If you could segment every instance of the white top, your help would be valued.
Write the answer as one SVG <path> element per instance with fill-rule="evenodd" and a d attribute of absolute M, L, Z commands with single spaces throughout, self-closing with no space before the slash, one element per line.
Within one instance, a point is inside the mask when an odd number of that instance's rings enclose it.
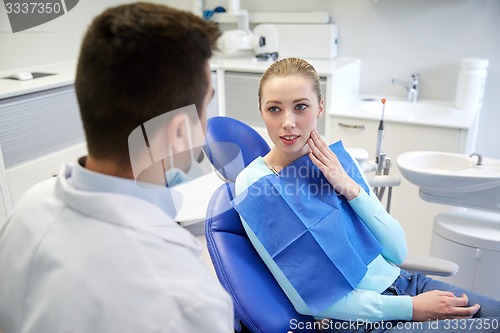
<path fill-rule="evenodd" d="M 93 173 L 80 166 L 65 165 L 57 178 L 52 178 L 37 185 L 25 193 L 4 225 L 0 225 L 0 332 L 7 333 L 104 332 L 110 333 L 141 332 L 233 332 L 233 308 L 231 299 L 200 260 L 200 245 L 191 234 L 176 224 L 169 215 L 169 203 L 165 200 L 169 192 L 140 187 L 130 180 Z M 136 186 L 134 193 L 118 192 Z M 116 183 L 114 192 L 105 188 Z M 100 187 L 91 192 L 84 187 Z"/>
<path fill-rule="evenodd" d="M 384 116 L 384 121 L 437 127 L 465 129 L 471 129 L 480 113 L 476 110 L 463 110 L 455 108 L 454 101 L 424 100 L 419 100 L 414 106 L 430 104 L 439 107 L 446 112 L 442 114 L 412 116 L 402 115 L 398 114 L 397 106 L 394 113 L 386 112 Z M 361 119 L 368 119 L 380 121 L 381 117 L 381 113 L 375 112 L 366 112 L 361 105 L 367 100 L 372 101 L 379 101 L 384 97 L 389 98 L 386 105 L 388 109 L 392 107 L 391 102 L 402 102 L 412 104 L 405 99 L 401 98 L 393 98 L 389 96 L 379 96 L 365 95 L 330 111 L 335 120 L 335 116 L 340 116 Z M 380 102 L 380 111 L 383 105 Z"/>
<path fill-rule="evenodd" d="M 437 215 L 435 219 L 435 223 L 433 229 L 436 234 L 455 243 L 461 244 L 466 246 L 494 251 L 500 251 L 500 214 L 475 210 L 467 210 L 465 211 L 455 211 L 447 212 Z"/>
<path fill-rule="evenodd" d="M 73 84 L 75 80 L 77 61 L 69 61 L 67 62 L 57 63 L 27 68 L 16 69 L 0 72 L 0 99 L 59 87 L 67 85 Z M 225 59 L 214 58 L 210 59 L 210 65 L 213 70 L 221 69 L 245 72 L 263 73 L 273 61 L 261 61 L 254 58 L 245 57 L 241 58 Z M 310 62 L 316 69 L 319 75 L 330 75 L 337 68 L 358 60 L 353 58 L 338 58 L 330 60 L 310 60 Z M 23 81 L 8 79 L 5 78 L 17 73 L 26 73 L 29 72 L 42 72 L 53 73 L 54 75 Z"/>
<path fill-rule="evenodd" d="M 70 62 L 65 62 L 50 64 L 46 65 L 0 72 L 0 99 L 31 93 L 56 88 L 73 84 L 74 82 L 76 71 L 76 61 L 68 61 Z M 17 73 L 30 73 L 32 72 L 38 72 L 54 74 L 52 75 L 21 81 L 19 80 L 5 79 Z"/>
<path fill-rule="evenodd" d="M 249 57 L 233 58 L 214 58 L 210 61 L 212 69 L 222 69 L 230 71 L 248 72 L 261 74 L 272 64 L 273 60 L 268 60 L 264 61 L 258 60 L 254 57 L 250 58 Z M 357 62 L 360 60 L 355 58 L 342 57 L 328 60 L 314 59 L 305 59 L 316 69 L 318 76 L 326 76 L 331 75 L 337 69 L 353 62 Z"/>

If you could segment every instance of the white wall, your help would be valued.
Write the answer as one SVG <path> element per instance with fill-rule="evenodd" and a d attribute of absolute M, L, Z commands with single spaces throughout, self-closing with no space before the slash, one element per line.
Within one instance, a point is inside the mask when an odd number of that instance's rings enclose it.
<path fill-rule="evenodd" d="M 361 93 L 370 93 L 405 96 L 404 88 L 390 84 L 390 78 L 407 78 L 411 72 L 419 72 L 421 76 L 421 99 L 432 99 L 451 100 L 454 98 L 460 58 L 473 56 L 489 58 L 490 62 L 483 109 L 481 113 L 477 150 L 485 156 L 500 158 L 500 151 L 497 144 L 500 140 L 500 44 L 500 0 L 378 0 L 310 0 L 306 1 L 292 0 L 241 0 L 241 7 L 253 11 L 298 11 L 327 10 L 340 29 L 339 56 L 356 57 L 362 59 Z M 28 67 L 73 59 L 77 57 L 82 35 L 93 17 L 107 7 L 119 3 L 132 2 L 125 0 L 80 0 L 77 6 L 65 15 L 38 27 L 14 34 L 10 30 L 4 6 L 0 4 L 0 71 Z M 192 8 L 192 0 L 156 0 L 185 9 Z M 205 0 L 205 7 L 211 9 L 218 5 L 226 6 L 227 1 Z"/>
<path fill-rule="evenodd" d="M 51 21 L 36 27 L 16 33 L 12 33 L 4 5 L 0 3 L 0 72 L 58 62 L 77 59 L 82 38 L 84 33 L 94 17 L 100 13 L 106 8 L 120 4 L 134 2 L 130 0 L 80 0 L 76 6 L 69 12 Z M 190 1 L 178 0 L 150 0 L 150 2 L 167 3 L 182 9 L 191 9 Z"/>
<path fill-rule="evenodd" d="M 70 11 L 64 15 L 42 25 L 20 32 L 12 33 L 5 8 L 2 3 L 0 7 L 0 71 L 5 71 L 18 68 L 22 68 L 76 59 L 83 34 L 93 17 L 109 5 L 120 2 L 119 0 L 108 0 L 104 2 L 80 0 L 78 4 Z"/>
<path fill-rule="evenodd" d="M 411 72 L 419 72 L 421 80 L 421 99 L 454 100 L 460 58 L 465 57 L 484 57 L 490 60 L 484 103 L 481 113 L 477 146 L 476 150 L 486 156 L 500 158 L 500 80 L 500 1 L 496 0 L 380 0 L 376 2 L 372 0 L 310 0 L 306 1 L 274 0 L 241 0 L 241 7 L 250 11 L 299 11 L 326 10 L 330 12 L 333 21 L 339 25 L 339 56 L 360 58 L 362 66 L 361 75 L 361 93 L 395 95 L 403 97 L 407 94 L 403 87 L 390 84 L 392 78 L 407 79 Z M 210 0 L 205 2 L 206 7 L 212 9 L 217 5 L 225 6 L 228 0 L 218 1 Z"/>

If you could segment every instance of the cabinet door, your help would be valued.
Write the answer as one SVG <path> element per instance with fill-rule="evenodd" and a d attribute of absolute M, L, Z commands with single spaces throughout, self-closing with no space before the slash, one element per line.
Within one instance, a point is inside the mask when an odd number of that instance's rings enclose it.
<path fill-rule="evenodd" d="M 401 185 L 393 189 L 391 204 L 391 215 L 399 220 L 405 231 L 409 250 L 413 253 L 427 255 L 429 252 L 433 221 L 436 215 L 449 210 L 449 206 L 435 204 L 423 201 L 419 196 L 417 187 L 401 177 Z M 382 146 L 382 152 L 386 153 L 392 160 L 393 164 L 389 174 L 400 174 L 396 161 L 398 156 L 407 151 L 424 150 L 450 152 L 459 152 L 461 134 L 460 130 L 391 122 L 385 121 L 385 134 Z M 341 139 L 346 147 L 360 147 L 366 149 L 370 155 L 371 160 L 375 160 L 376 145 L 379 121 L 330 115 L 332 124 L 332 142 Z"/>
<path fill-rule="evenodd" d="M 76 162 L 79 157 L 87 155 L 86 143 L 80 143 L 64 149 L 55 150 L 50 153 L 38 158 L 34 159 L 11 168 L 7 169 L 7 178 L 9 183 L 10 191 L 13 203 L 15 204 L 24 192 L 36 184 L 58 174 L 63 164 L 70 162 Z"/>
<path fill-rule="evenodd" d="M 330 116 L 332 120 L 332 129 L 331 133 L 332 137 L 331 142 L 342 140 L 345 147 L 354 148 L 363 148 L 367 150 L 373 160 L 375 153 L 378 124 L 378 122 L 371 120 L 359 119 L 342 117 Z"/>
<path fill-rule="evenodd" d="M 216 90 L 212 99 L 208 105 L 206 111 L 207 119 L 214 116 L 218 116 L 219 114 L 219 109 L 218 94 Z M 213 88 L 217 90 L 217 76 L 216 72 L 212 72 L 211 75 L 211 83 Z"/>
<path fill-rule="evenodd" d="M 6 219 L 6 210 L 4 206 L 4 200 L 2 194 L 2 192 L 0 192 L 0 226 Z"/>
<path fill-rule="evenodd" d="M 498 264 L 500 261 L 500 252 L 491 250 L 482 249 L 458 243 L 444 238 L 433 233 L 431 247 L 431 255 L 452 261 L 459 265 L 459 271 L 454 275 L 450 277 L 440 277 L 436 279 L 494 298 L 500 301 L 500 290 L 498 287 L 498 277 L 500 274 L 500 267 Z"/>
<path fill-rule="evenodd" d="M 226 72 L 224 78 L 226 110 L 226 115 L 240 120 L 251 126 L 263 126 L 263 122 L 261 118 L 258 106 L 258 86 L 261 74 L 255 73 Z"/>
<path fill-rule="evenodd" d="M 500 276 L 500 252 L 491 250 L 481 249 L 477 249 L 477 262 L 472 290 L 481 294 L 490 296 L 500 301 L 500 288 L 498 288 L 498 276 Z"/>
<path fill-rule="evenodd" d="M 8 98 L 0 100 L 0 137 L 6 169 L 7 178 L 13 203 L 29 188 L 40 181 L 48 178 L 57 173 L 62 163 L 75 161 L 77 157 L 84 155 L 86 151 L 84 134 L 73 85 L 61 87 Z M 4 210 L 3 206 L 0 210 L 0 216 Z"/>
<path fill-rule="evenodd" d="M 460 130 L 456 129 L 432 127 L 384 121 L 385 133 L 382 145 L 382 151 L 389 155 L 394 161 L 402 153 L 407 151 L 424 150 L 452 152 L 459 152 L 459 148 L 461 136 Z M 375 157 L 376 145 L 379 121 L 336 116 L 332 116 L 332 142 L 341 139 L 346 147 L 360 147 L 366 149 L 373 159 Z"/>
<path fill-rule="evenodd" d="M 6 169 L 53 152 L 85 141 L 83 130 L 75 93 L 73 85 L 62 87 L 0 100 L 0 136 Z"/>
<path fill-rule="evenodd" d="M 465 289 L 472 290 L 474 281 L 474 273 L 476 269 L 476 262 L 477 248 L 472 247 L 457 243 L 444 238 L 436 234 L 432 235 L 431 249 L 430 254 L 436 257 L 452 261 L 459 265 L 459 271 L 455 274 L 449 277 L 433 277 L 434 279 L 443 281 Z"/>

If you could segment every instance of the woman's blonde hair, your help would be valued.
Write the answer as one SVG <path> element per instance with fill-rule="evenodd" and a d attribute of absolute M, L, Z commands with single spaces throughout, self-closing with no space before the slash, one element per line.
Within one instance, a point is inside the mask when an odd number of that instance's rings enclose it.
<path fill-rule="evenodd" d="M 261 109 L 261 100 L 263 87 L 268 80 L 277 77 L 284 77 L 298 75 L 302 76 L 311 80 L 313 90 L 316 94 L 318 98 L 318 103 L 321 99 L 320 81 L 315 68 L 311 64 L 304 60 L 299 58 L 286 58 L 277 61 L 270 65 L 261 77 L 259 84 L 258 96 L 259 110 Z"/>

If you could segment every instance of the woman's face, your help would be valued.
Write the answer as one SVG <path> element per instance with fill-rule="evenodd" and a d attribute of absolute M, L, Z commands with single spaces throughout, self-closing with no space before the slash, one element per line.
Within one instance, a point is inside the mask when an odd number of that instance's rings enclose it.
<path fill-rule="evenodd" d="M 302 156 L 310 152 L 307 143 L 312 130 L 316 130 L 317 120 L 324 110 L 323 99 L 318 102 L 318 97 L 313 90 L 312 81 L 308 78 L 298 75 L 283 77 L 274 77 L 268 80 L 262 87 L 261 102 L 261 115 L 266 125 L 269 136 L 275 145 L 277 150 L 288 156 L 293 160 Z"/>

